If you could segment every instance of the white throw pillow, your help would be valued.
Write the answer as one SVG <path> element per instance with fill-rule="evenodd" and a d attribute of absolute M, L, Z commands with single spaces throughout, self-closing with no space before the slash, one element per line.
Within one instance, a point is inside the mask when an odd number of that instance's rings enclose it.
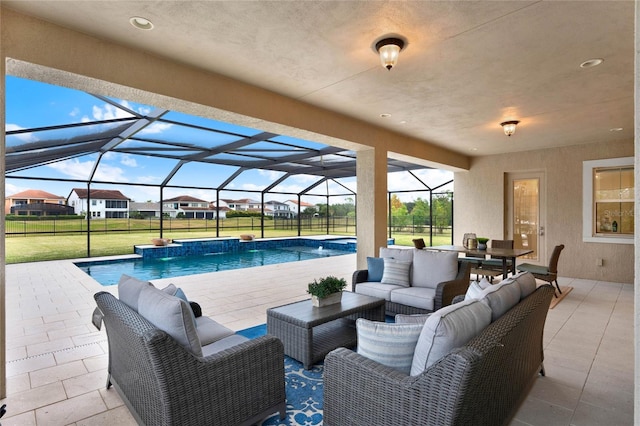
<path fill-rule="evenodd" d="M 465 300 L 474 299 L 480 299 L 483 295 L 483 291 L 491 286 L 491 283 L 485 278 L 483 278 L 479 281 L 475 281 L 471 282 L 465 295 Z"/>
<path fill-rule="evenodd" d="M 418 287 L 437 288 L 438 283 L 449 281 L 456 278 L 458 271 L 458 254 L 454 252 L 441 252 L 429 250 L 420 250 L 414 249 L 412 274 L 411 279 L 412 286 Z"/>
<path fill-rule="evenodd" d="M 452 349 L 464 346 L 474 337 L 480 333 L 491 321 L 491 310 L 487 305 L 477 300 L 473 299 L 447 306 L 431 314 L 424 325 L 416 346 L 411 368 L 411 376 L 419 375 L 434 363 L 449 353 Z"/>
<path fill-rule="evenodd" d="M 384 258 L 384 268 L 381 283 L 386 284 L 397 285 L 405 287 L 410 287 L 409 277 L 411 265 L 411 262 L 397 260 L 389 258 Z"/>
<path fill-rule="evenodd" d="M 408 375 L 411 368 L 415 347 L 423 327 L 423 324 L 396 324 L 371 321 L 360 317 L 356 322 L 357 334 L 357 352 L 363 356 L 376 361 L 381 364 L 397 369 Z"/>
<path fill-rule="evenodd" d="M 138 302 L 139 314 L 146 318 L 150 322 L 159 329 L 164 331 L 168 334 L 182 346 L 196 356 L 202 356 L 202 351 L 201 344 L 196 329 L 191 308 L 189 304 L 183 300 L 160 290 L 152 286 L 148 286 L 141 290 Z"/>

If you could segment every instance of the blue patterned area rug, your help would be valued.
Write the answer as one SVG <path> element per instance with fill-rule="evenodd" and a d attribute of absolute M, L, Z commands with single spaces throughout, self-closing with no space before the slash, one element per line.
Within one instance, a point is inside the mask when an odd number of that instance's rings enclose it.
<path fill-rule="evenodd" d="M 302 425 L 306 426 L 321 425 L 323 412 L 323 363 L 315 364 L 311 370 L 305 370 L 301 363 L 285 355 L 285 377 L 287 410 L 285 419 L 280 421 L 278 413 L 263 421 L 260 425 L 267 426 L 277 425 L 288 426 Z M 249 338 L 255 338 L 266 334 L 266 323 L 258 326 L 240 331 L 237 333 Z"/>

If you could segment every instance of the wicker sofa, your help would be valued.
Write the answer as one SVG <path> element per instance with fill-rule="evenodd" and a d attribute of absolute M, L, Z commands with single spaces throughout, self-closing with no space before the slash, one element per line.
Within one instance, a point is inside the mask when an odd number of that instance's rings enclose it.
<path fill-rule="evenodd" d="M 463 262 L 458 259 L 457 253 L 450 253 L 424 250 L 413 248 L 393 248 L 381 247 L 380 252 L 380 258 L 368 258 L 368 269 L 354 271 L 352 278 L 352 292 L 386 299 L 385 307 L 387 315 L 406 314 L 420 314 L 432 312 L 450 304 L 455 296 L 465 293 L 469 285 L 471 266 L 468 262 Z M 402 263 L 409 262 L 411 265 L 407 273 L 406 284 L 395 281 L 385 282 L 378 270 L 376 279 L 373 275 L 374 264 L 384 261 L 390 260 Z"/>
<path fill-rule="evenodd" d="M 498 318 L 494 320 L 466 344 L 452 349 L 416 375 L 410 375 L 344 348 L 338 348 L 325 357 L 324 386 L 324 426 L 364 425 L 369 426 L 396 424 L 409 425 L 507 425 L 526 396 L 538 373 L 544 374 L 542 340 L 544 325 L 553 292 L 552 286 L 544 285 L 539 287 Z"/>
<path fill-rule="evenodd" d="M 147 283 L 141 290 L 119 287 L 119 299 L 107 292 L 99 292 L 94 296 L 107 331 L 109 354 L 107 389 L 113 385 L 139 424 L 156 425 L 251 425 L 278 411 L 282 419 L 286 415 L 283 344 L 276 338 L 269 335 L 250 340 L 205 317 L 195 318 L 188 303 Z M 174 328 L 154 325 L 161 323 L 166 319 L 177 320 L 179 324 Z M 158 314 L 148 313 L 150 305 Z M 135 306 L 137 292 L 140 305 Z M 186 330 L 188 336 L 178 335 Z"/>

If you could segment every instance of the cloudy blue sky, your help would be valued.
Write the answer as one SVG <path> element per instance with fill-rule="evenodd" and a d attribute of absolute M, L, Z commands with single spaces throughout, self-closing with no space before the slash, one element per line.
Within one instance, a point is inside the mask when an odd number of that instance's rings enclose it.
<path fill-rule="evenodd" d="M 6 132 L 12 131 L 120 118 L 131 117 L 131 114 L 97 97 L 75 90 L 9 76 L 6 81 Z M 176 161 L 140 155 L 108 153 L 101 160 L 95 174 L 95 180 L 141 184 L 160 184 L 174 166 Z M 94 167 L 98 156 L 94 154 L 57 162 L 7 175 L 57 179 L 87 179 Z M 172 185 L 215 187 L 235 171 L 235 167 L 208 165 L 194 162 L 183 167 L 171 181 Z M 260 190 L 282 176 L 277 172 L 255 170 L 242 173 L 229 187 L 238 191 L 224 191 L 220 198 L 247 198 L 260 199 L 260 194 L 243 191 Z M 86 184 L 81 183 L 18 179 L 6 179 L 6 196 L 30 189 L 40 189 L 66 198 L 74 187 L 86 188 Z M 45 139 L 73 137 L 79 130 L 65 129 L 33 133 L 29 132 L 7 136 L 7 147 Z M 153 187 L 122 185 L 107 186 L 95 185 L 91 188 L 117 189 L 134 201 L 158 201 L 160 197 L 159 189 Z M 174 137 L 180 132 L 180 138 L 198 137 L 168 123 L 154 123 L 137 135 L 153 138 Z M 389 190 L 394 191 L 421 188 L 421 184 L 405 172 L 389 174 Z M 422 181 L 434 187 L 452 179 L 454 174 L 441 170 L 422 169 L 414 172 Z M 273 190 L 296 193 L 317 181 L 318 177 L 301 175 L 287 180 Z M 164 192 L 165 199 L 181 195 L 189 195 L 209 201 L 216 200 L 215 190 L 168 188 Z M 178 121 L 187 120 L 193 124 L 209 125 L 214 121 L 198 117 L 189 116 L 173 111 L 162 117 Z M 116 101 L 125 108 L 147 115 L 154 107 L 123 100 Z M 258 134 L 260 130 L 242 128 L 224 123 L 225 130 Z M 328 185 L 329 194 L 343 194 L 347 191 L 339 185 L 333 183 Z M 355 191 L 357 186 L 355 178 L 339 180 L 341 184 Z M 266 196 L 267 200 L 275 199 L 282 201 L 296 197 L 291 195 L 275 194 Z M 427 195 L 423 193 L 401 194 L 401 199 L 408 201 Z M 325 201 L 317 196 L 302 199 L 312 203 Z M 326 193 L 327 185 L 322 184 L 314 193 Z M 344 200 L 332 198 L 332 203 Z"/>

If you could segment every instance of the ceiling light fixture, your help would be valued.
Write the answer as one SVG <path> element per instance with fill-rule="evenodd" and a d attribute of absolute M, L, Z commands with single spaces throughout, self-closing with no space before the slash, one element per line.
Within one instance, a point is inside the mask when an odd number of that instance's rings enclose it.
<path fill-rule="evenodd" d="M 134 16 L 129 19 L 130 24 L 136 28 L 142 30 L 150 30 L 154 28 L 154 27 L 153 23 L 149 20 L 143 17 Z"/>
<path fill-rule="evenodd" d="M 603 63 L 605 59 L 598 58 L 594 58 L 585 61 L 579 65 L 582 68 L 589 68 L 597 66 Z"/>
<path fill-rule="evenodd" d="M 382 66 L 389 70 L 397 64 L 398 59 L 400 51 L 405 47 L 405 41 L 399 38 L 384 38 L 376 43 L 375 46 L 376 51 L 379 53 Z"/>
<path fill-rule="evenodd" d="M 503 122 L 500 124 L 503 128 L 505 135 L 506 135 L 510 137 L 514 132 L 515 134 L 517 123 L 518 125 L 520 121 L 514 120 L 510 120 L 512 121 L 507 121 Z"/>

